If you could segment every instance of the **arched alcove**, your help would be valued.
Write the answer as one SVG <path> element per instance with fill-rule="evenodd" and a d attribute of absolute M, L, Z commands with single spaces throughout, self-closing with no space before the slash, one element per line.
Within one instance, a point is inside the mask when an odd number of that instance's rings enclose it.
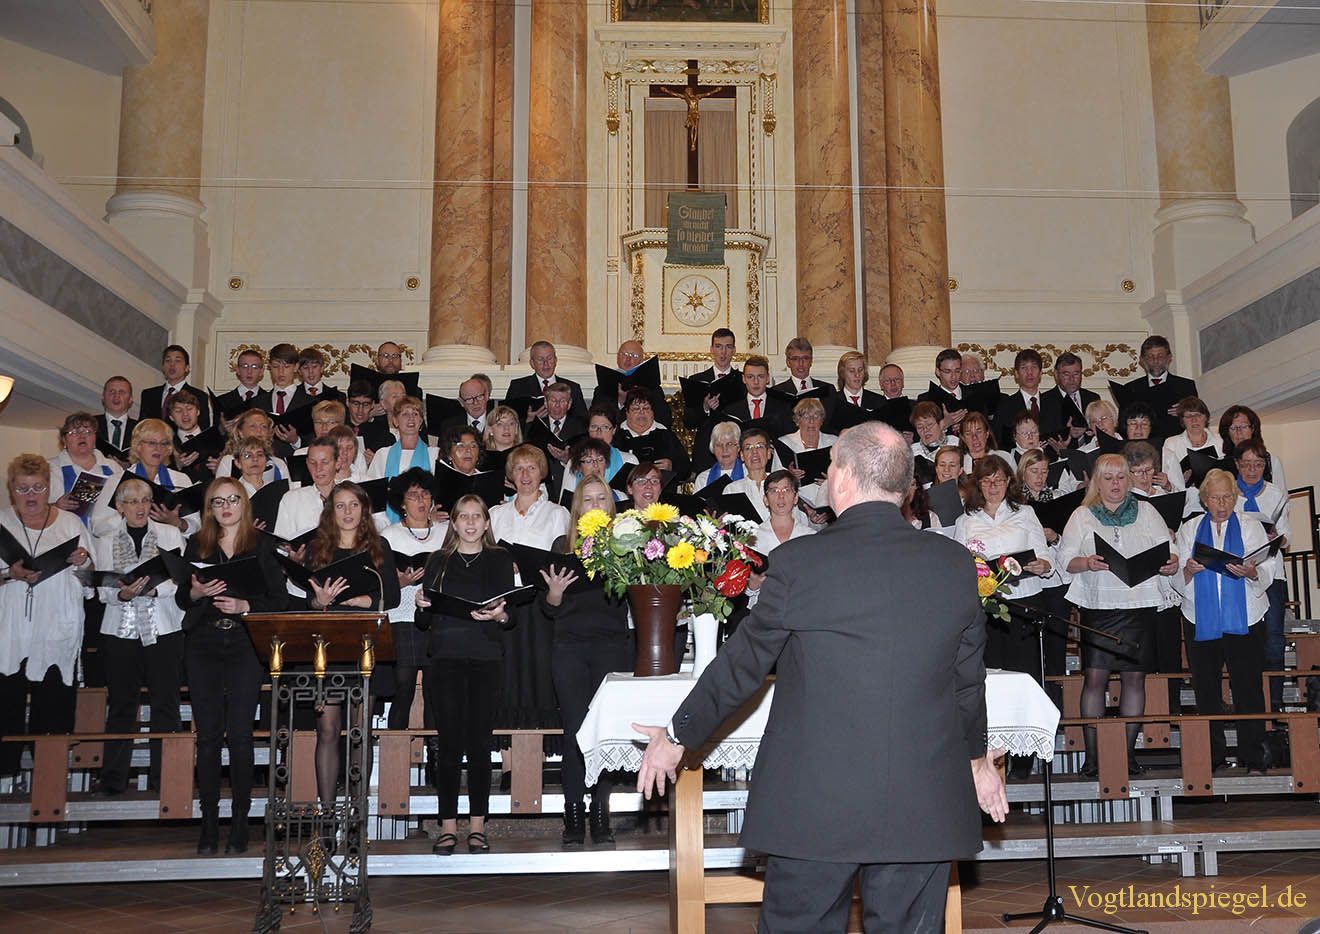
<path fill-rule="evenodd" d="M 1296 217 L 1320 203 L 1320 98 L 1317 98 L 1301 111 L 1289 126 L 1286 135 L 1286 145 L 1289 175 L 1289 189 L 1291 193 L 1292 215 Z"/>

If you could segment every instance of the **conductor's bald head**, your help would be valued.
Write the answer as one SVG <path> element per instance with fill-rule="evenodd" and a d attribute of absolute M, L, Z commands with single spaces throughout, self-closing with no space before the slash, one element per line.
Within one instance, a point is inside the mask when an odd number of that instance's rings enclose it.
<path fill-rule="evenodd" d="M 900 434 L 884 423 L 871 421 L 844 431 L 832 449 L 832 460 L 829 472 L 831 506 L 839 512 L 858 502 L 878 500 L 898 504 L 904 500 L 913 478 L 913 455 L 910 447 Z"/>

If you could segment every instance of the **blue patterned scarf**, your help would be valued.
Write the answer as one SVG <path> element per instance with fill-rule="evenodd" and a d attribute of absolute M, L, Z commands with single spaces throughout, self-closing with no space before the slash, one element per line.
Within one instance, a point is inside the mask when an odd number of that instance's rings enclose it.
<path fill-rule="evenodd" d="M 1225 634 L 1244 635 L 1248 633 L 1245 579 L 1204 569 L 1193 578 L 1196 621 L 1194 627 L 1196 641 L 1213 641 Z M 1233 554 L 1244 554 L 1240 522 L 1236 513 L 1231 513 L 1227 521 L 1222 550 Z M 1208 513 L 1201 518 L 1194 542 L 1213 547 L 1213 521 Z"/>

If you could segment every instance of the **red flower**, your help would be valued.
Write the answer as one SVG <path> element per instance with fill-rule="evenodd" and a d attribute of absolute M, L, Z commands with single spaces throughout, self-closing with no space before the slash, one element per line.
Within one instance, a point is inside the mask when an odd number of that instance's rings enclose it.
<path fill-rule="evenodd" d="M 748 583 L 751 573 L 751 568 L 745 561 L 734 559 L 727 563 L 724 570 L 713 582 L 717 592 L 726 597 L 736 597 L 743 593 Z"/>
<path fill-rule="evenodd" d="M 751 567 L 758 569 L 762 567 L 763 563 L 761 557 L 741 543 L 735 543 L 744 561 L 748 563 Z"/>

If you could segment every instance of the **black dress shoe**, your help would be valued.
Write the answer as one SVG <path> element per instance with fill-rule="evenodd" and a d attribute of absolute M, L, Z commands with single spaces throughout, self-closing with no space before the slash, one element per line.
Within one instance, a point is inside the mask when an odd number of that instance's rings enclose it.
<path fill-rule="evenodd" d="M 442 856 L 453 855 L 457 842 L 457 836 L 452 833 L 442 833 L 433 845 L 432 850 L 433 855 Z"/>

